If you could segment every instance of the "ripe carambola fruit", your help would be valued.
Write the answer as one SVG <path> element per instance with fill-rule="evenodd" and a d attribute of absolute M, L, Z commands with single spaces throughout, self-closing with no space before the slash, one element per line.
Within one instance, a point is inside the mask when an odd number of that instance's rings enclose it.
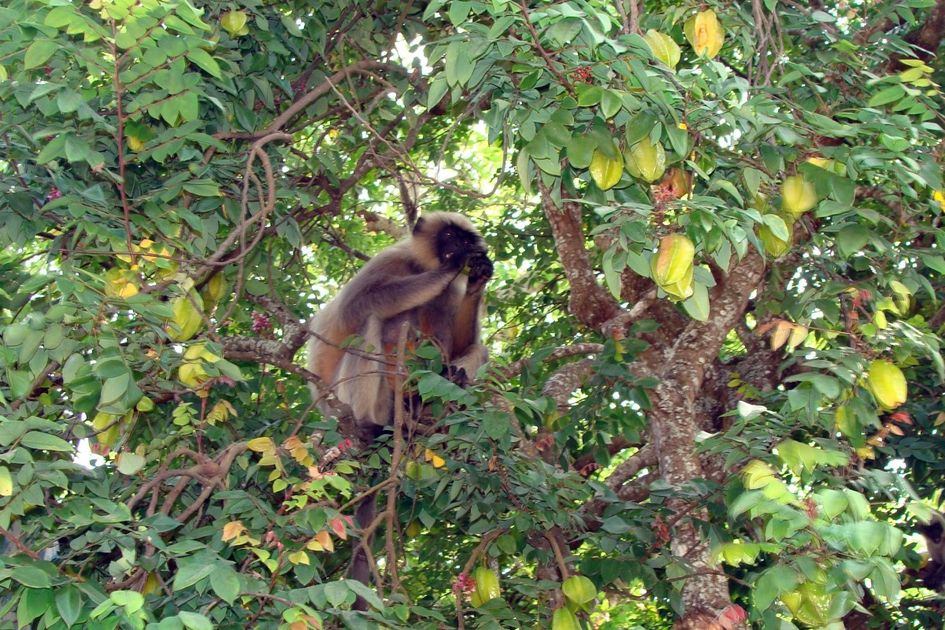
<path fill-rule="evenodd" d="M 867 386 L 882 409 L 890 410 L 899 406 L 907 400 L 907 384 L 903 373 L 897 366 L 885 360 L 878 359 L 871 362 L 868 369 Z"/>
<path fill-rule="evenodd" d="M 711 58 L 715 57 L 719 52 L 724 42 L 724 32 L 714 11 L 706 10 L 689 19 L 684 26 L 684 32 L 688 40 L 697 54 Z"/>
<path fill-rule="evenodd" d="M 555 610 L 552 619 L 551 630 L 580 630 L 580 625 L 577 618 L 573 612 L 565 607 L 563 607 Z"/>
<path fill-rule="evenodd" d="M 658 251 L 653 256 L 650 261 L 651 276 L 656 284 L 672 297 L 679 299 L 685 299 L 693 295 L 693 271 L 694 245 L 687 237 L 681 234 L 675 233 L 666 236 L 661 239 Z"/>
<path fill-rule="evenodd" d="M 667 66 L 674 71 L 680 59 L 681 53 L 680 48 L 670 36 L 659 32 L 653 29 L 649 29 L 646 33 L 644 37 L 652 52 L 654 57 L 661 61 Z"/>
<path fill-rule="evenodd" d="M 660 143 L 653 144 L 648 137 L 643 139 L 625 151 L 624 155 L 627 171 L 633 176 L 651 183 L 661 178 L 665 170 L 666 160 L 665 151 Z"/>
<path fill-rule="evenodd" d="M 495 572 L 486 567 L 480 566 L 475 570 L 473 575 L 476 586 L 475 594 L 478 595 L 481 601 L 485 602 L 500 596 L 500 589 L 498 576 Z"/>
<path fill-rule="evenodd" d="M 618 152 L 615 158 L 610 158 L 600 150 L 594 150 L 589 168 L 591 176 L 597 186 L 602 190 L 608 190 L 619 182 L 623 169 L 623 160 Z"/>
<path fill-rule="evenodd" d="M 787 212 L 797 217 L 813 208 L 817 202 L 817 195 L 813 185 L 800 175 L 795 175 L 786 178 L 783 183 L 782 188 L 782 209 Z"/>

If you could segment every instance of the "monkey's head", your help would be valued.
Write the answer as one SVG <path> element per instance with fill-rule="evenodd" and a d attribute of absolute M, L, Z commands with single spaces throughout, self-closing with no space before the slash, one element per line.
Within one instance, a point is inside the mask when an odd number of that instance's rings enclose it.
<path fill-rule="evenodd" d="M 461 268 L 472 254 L 486 255 L 486 247 L 482 238 L 468 219 L 461 214 L 448 212 L 438 212 L 425 215 L 419 218 L 413 228 L 412 240 L 416 246 L 414 252 L 423 254 L 424 263 L 431 267 L 440 266 L 455 268 Z"/>
<path fill-rule="evenodd" d="M 928 543 L 937 545 L 942 542 L 943 534 L 945 531 L 941 518 L 937 518 L 934 514 L 933 517 L 928 523 L 919 523 L 917 526 L 917 531 L 925 537 Z"/>

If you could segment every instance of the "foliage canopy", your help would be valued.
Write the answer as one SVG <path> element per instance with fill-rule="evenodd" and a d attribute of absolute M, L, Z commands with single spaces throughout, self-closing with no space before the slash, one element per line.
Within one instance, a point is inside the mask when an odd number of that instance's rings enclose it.
<path fill-rule="evenodd" d="M 945 308 L 942 66 L 934 55 L 945 32 L 945 1 L 677 2 L 625 0 L 365 2 L 126 0 L 8 0 L 0 9 L 0 448 L 0 626 L 50 628 L 524 628 L 735 627 L 743 613 L 759 627 L 922 627 L 941 617 L 927 591 L 910 523 L 929 519 L 941 499 Z M 425 419 L 375 445 L 349 444 L 344 420 L 314 411 L 299 357 L 307 319 L 372 254 L 399 237 L 418 207 L 466 212 L 481 227 L 497 262 L 486 325 L 494 362 L 465 391 L 441 377 L 437 354 L 425 347 L 410 359 L 408 385 L 425 400 Z M 356 504 L 377 494 L 381 508 L 372 553 L 377 589 L 344 578 L 357 532 L 350 519 Z"/>

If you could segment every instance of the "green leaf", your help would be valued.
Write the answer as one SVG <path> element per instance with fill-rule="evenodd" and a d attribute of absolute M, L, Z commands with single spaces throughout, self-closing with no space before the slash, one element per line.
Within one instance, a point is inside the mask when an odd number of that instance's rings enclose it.
<path fill-rule="evenodd" d="M 117 470 L 122 474 L 129 476 L 133 475 L 143 468 L 145 461 L 144 457 L 133 452 L 127 451 L 121 453 L 118 458 L 117 466 Z"/>
<path fill-rule="evenodd" d="M 49 588 L 51 585 L 50 574 L 35 566 L 25 565 L 13 569 L 10 575 L 12 578 L 27 588 Z"/>
<path fill-rule="evenodd" d="M 430 83 L 430 87 L 427 96 L 427 103 L 426 105 L 428 109 L 433 109 L 441 102 L 449 87 L 446 76 L 440 74 Z"/>
<path fill-rule="evenodd" d="M 73 445 L 69 442 L 59 437 L 45 433 L 36 431 L 30 431 L 23 436 L 21 444 L 31 449 L 64 452 L 73 452 Z"/>
<path fill-rule="evenodd" d="M 790 237 L 790 232 L 784 220 L 781 216 L 772 214 L 765 214 L 763 217 L 764 224 L 770 229 L 772 234 L 777 238 L 783 241 L 787 241 Z"/>
<path fill-rule="evenodd" d="M 47 589 L 25 589 L 20 597 L 17 609 L 17 627 L 24 628 L 22 627 L 30 626 L 32 621 L 42 615 L 50 608 L 53 596 L 51 590 Z"/>
<path fill-rule="evenodd" d="M 489 412 L 483 415 L 482 423 L 482 427 L 488 437 L 494 440 L 500 440 L 508 434 L 509 428 L 508 418 L 505 414 L 498 412 Z"/>
<path fill-rule="evenodd" d="M 845 494 L 841 491 L 828 488 L 819 489 L 815 494 L 815 498 L 820 506 L 821 512 L 828 520 L 832 519 L 845 511 L 849 503 Z"/>
<path fill-rule="evenodd" d="M 62 134 L 53 138 L 43 145 L 36 157 L 37 164 L 46 164 L 55 159 L 65 157 L 66 134 Z"/>
<path fill-rule="evenodd" d="M 516 161 L 516 169 L 519 177 L 520 183 L 526 195 L 530 196 L 534 194 L 533 190 L 531 186 L 532 175 L 529 171 L 529 155 L 526 149 L 520 149 Z M 590 159 L 589 157 L 588 162 L 589 164 Z"/>
<path fill-rule="evenodd" d="M 199 180 L 192 180 L 183 184 L 183 189 L 191 194 L 203 197 L 218 197 L 222 195 L 218 185 L 215 181 L 204 179 Z"/>
<path fill-rule="evenodd" d="M 70 583 L 57 589 L 55 597 L 56 606 L 61 618 L 67 627 L 72 625 L 77 621 L 82 609 L 82 601 L 81 594 L 78 588 Z"/>
<path fill-rule="evenodd" d="M 869 230 L 858 224 L 845 226 L 836 236 L 836 242 L 840 255 L 847 258 L 863 249 L 869 241 L 871 234 Z"/>
<path fill-rule="evenodd" d="M 213 563 L 207 563 L 205 558 L 192 558 L 194 557 L 179 561 L 179 567 L 174 579 L 172 587 L 173 591 L 180 591 L 193 585 L 210 575 L 216 565 Z"/>
<path fill-rule="evenodd" d="M 577 87 L 578 97 L 578 105 L 582 107 L 588 107 L 596 105 L 600 102 L 603 96 L 603 89 L 595 85 L 582 84 Z"/>
<path fill-rule="evenodd" d="M 761 610 L 767 609 L 779 596 L 795 589 L 800 582 L 800 577 L 793 569 L 782 565 L 776 565 L 763 572 L 759 578 L 755 581 L 752 595 L 754 605 Z"/>
<path fill-rule="evenodd" d="M 446 54 L 445 65 L 446 79 L 449 85 L 454 86 L 460 86 L 465 85 L 470 78 L 475 66 L 475 60 L 465 53 L 466 48 L 462 42 L 454 41 L 449 44 Z"/>
<path fill-rule="evenodd" d="M 130 388 L 132 381 L 132 377 L 130 373 L 126 372 L 117 376 L 106 379 L 102 387 L 99 408 L 114 404 L 121 399 Z"/>
<path fill-rule="evenodd" d="M 354 591 L 357 595 L 363 599 L 372 607 L 378 610 L 384 610 L 384 605 L 382 601 L 378 596 L 376 590 L 367 586 L 360 582 L 355 580 L 346 580 L 345 582 L 350 590 Z"/>
<path fill-rule="evenodd" d="M 24 57 L 24 69 L 31 69 L 41 66 L 58 50 L 62 47 L 61 43 L 51 40 L 45 39 L 41 39 L 33 42 L 26 51 Z"/>
<path fill-rule="evenodd" d="M 143 607 L 144 601 L 144 597 L 138 591 L 124 590 L 117 590 L 110 593 L 110 598 L 117 606 L 122 606 L 127 614 L 131 615 L 138 611 Z"/>
<path fill-rule="evenodd" d="M 334 581 L 325 584 L 325 594 L 329 603 L 334 607 L 338 607 L 347 601 L 351 593 L 351 590 L 346 581 Z"/>
<path fill-rule="evenodd" d="M 706 286 L 698 282 L 693 284 L 693 295 L 685 300 L 682 304 L 687 313 L 694 319 L 698 321 L 708 321 L 710 313 L 709 295 Z"/>
<path fill-rule="evenodd" d="M 213 624 L 207 617 L 201 614 L 191 612 L 181 611 L 178 616 L 186 628 L 190 630 L 213 630 Z"/>
<path fill-rule="evenodd" d="M 615 298 L 620 299 L 621 285 L 621 272 L 615 268 L 615 250 L 611 249 L 604 254 L 602 261 L 602 267 L 604 274 L 606 284 L 611 293 Z"/>
<path fill-rule="evenodd" d="M 608 119 L 612 118 L 622 107 L 622 97 L 610 90 L 603 90 L 601 97 L 601 111 L 605 118 Z"/>
<path fill-rule="evenodd" d="M 867 103 L 868 107 L 879 107 L 898 100 L 905 95 L 905 89 L 900 85 L 893 85 L 873 95 Z"/>
<path fill-rule="evenodd" d="M 222 78 L 222 76 L 218 62 L 205 50 L 201 48 L 195 48 L 186 53 L 187 58 L 209 74 L 217 78 Z"/>
<path fill-rule="evenodd" d="M 220 563 L 215 566 L 209 576 L 211 586 L 216 594 L 222 599 L 228 603 L 233 603 L 240 592 L 240 582 L 238 574 L 230 565 Z"/>
<path fill-rule="evenodd" d="M 940 255 L 920 254 L 920 257 L 926 266 L 941 274 L 945 275 L 945 257 Z"/>
<path fill-rule="evenodd" d="M 632 146 L 644 138 L 649 136 L 654 128 L 659 122 L 658 118 L 652 113 L 648 111 L 643 111 L 626 124 L 625 131 L 625 135 L 628 147 Z"/>
<path fill-rule="evenodd" d="M 582 169 L 586 168 L 590 165 L 594 151 L 596 147 L 596 142 L 589 136 L 582 134 L 575 134 L 571 138 L 567 146 L 566 155 L 571 165 L 576 168 Z"/>

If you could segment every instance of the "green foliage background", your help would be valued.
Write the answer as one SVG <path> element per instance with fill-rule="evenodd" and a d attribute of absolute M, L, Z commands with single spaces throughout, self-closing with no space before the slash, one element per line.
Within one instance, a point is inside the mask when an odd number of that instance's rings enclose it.
<path fill-rule="evenodd" d="M 691 605 L 681 588 L 700 569 L 674 547 L 679 519 L 691 524 L 729 582 L 730 597 L 758 627 L 842 627 L 843 622 L 920 628 L 940 617 L 915 578 L 920 559 L 906 533 L 938 504 L 943 475 L 943 217 L 941 65 L 919 30 L 943 5 L 930 0 L 830 2 L 514 2 L 506 0 L 187 3 L 183 0 L 10 0 L 0 7 L 0 516 L 0 626 L 45 628 L 376 627 L 549 628 L 565 572 L 588 576 L 600 592 L 596 607 L 577 616 L 587 628 L 666 628 Z M 412 378 L 440 429 L 412 433 L 399 457 L 390 442 L 350 456 L 336 421 L 313 410 L 300 366 L 305 321 L 369 256 L 398 238 L 416 189 L 421 211 L 461 210 L 480 225 L 497 262 L 485 325 L 494 365 L 481 383 L 463 392 L 438 376 L 435 356 L 413 364 Z M 705 474 L 676 482 L 661 459 L 617 479 L 652 441 L 652 391 L 667 373 L 652 369 L 683 330 L 715 321 L 744 260 L 766 270 L 709 358 L 718 388 L 704 386 L 694 404 L 708 410 L 690 459 L 701 459 Z M 668 165 L 693 175 L 692 195 L 672 198 L 622 169 L 614 187 L 599 188 L 588 168 L 596 151 L 612 161 L 645 137 L 665 149 Z M 384 581 L 379 594 L 344 577 L 352 545 L 352 500 L 383 478 L 382 505 L 393 506 L 374 550 Z M 647 278 L 660 237 L 684 233 L 696 246 L 695 296 L 675 306 Z M 794 225 L 790 252 L 761 262 L 760 226 L 786 237 L 790 227 L 777 212 L 784 178 L 798 173 L 814 184 L 819 204 Z M 903 417 L 877 407 L 863 376 L 877 357 L 901 366 L 910 386 Z M 579 248 L 614 312 L 649 307 L 616 337 L 586 301 L 569 247 Z M 683 31 L 686 19 L 711 6 L 725 29 L 724 47 L 714 59 L 696 56 Z M 459 575 L 482 565 L 498 571 L 503 595 L 475 609 L 453 589 Z M 675 72 L 657 60 L 641 35 L 650 28 L 668 34 L 682 50 Z M 548 385 L 580 363 L 582 376 L 561 400 Z M 568 240 L 555 221 L 574 211 L 585 231 Z M 101 457 L 88 467 L 75 450 L 88 442 Z M 780 332 L 798 330 L 788 347 L 771 341 Z M 370 610 L 351 610 L 360 594 Z"/>

